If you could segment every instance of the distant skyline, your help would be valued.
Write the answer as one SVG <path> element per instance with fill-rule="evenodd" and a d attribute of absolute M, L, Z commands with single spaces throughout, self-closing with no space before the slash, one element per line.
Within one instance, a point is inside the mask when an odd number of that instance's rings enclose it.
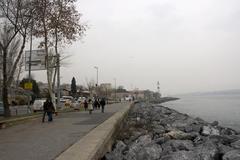
<path fill-rule="evenodd" d="M 200 1 L 186 0 L 106 0 L 100 1 L 96 0 L 78 0 L 77 5 L 78 10 L 82 13 L 83 22 L 88 24 L 90 28 L 87 30 L 86 35 L 79 41 L 73 43 L 73 45 L 64 47 L 61 51 L 66 55 L 72 55 L 65 61 L 69 64 L 61 69 L 62 83 L 70 83 L 73 76 L 76 78 L 77 84 L 84 84 L 86 78 L 96 80 L 96 70 L 94 66 L 99 66 L 99 83 L 106 82 L 114 84 L 114 78 L 117 78 L 117 85 L 122 85 L 129 89 L 137 88 L 142 89 L 149 89 L 157 91 L 157 81 L 160 81 L 160 90 L 165 95 L 182 93 L 211 91 L 240 88 L 240 74 L 238 74 L 240 54 L 240 46 L 238 43 L 240 39 L 240 1 L 236 0 L 204 0 Z M 46 81 L 46 72 L 33 72 L 37 80 Z"/>

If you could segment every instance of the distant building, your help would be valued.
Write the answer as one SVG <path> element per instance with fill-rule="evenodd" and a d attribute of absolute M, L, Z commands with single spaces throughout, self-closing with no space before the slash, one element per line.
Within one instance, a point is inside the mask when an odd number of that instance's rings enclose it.
<path fill-rule="evenodd" d="M 109 90 L 113 89 L 112 88 L 112 87 L 111 83 L 102 83 L 101 85 L 100 83 L 100 88 L 101 88 Z"/>

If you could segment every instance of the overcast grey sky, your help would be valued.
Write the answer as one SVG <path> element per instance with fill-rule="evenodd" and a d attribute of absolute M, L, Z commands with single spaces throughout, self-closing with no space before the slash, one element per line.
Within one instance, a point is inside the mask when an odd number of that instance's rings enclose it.
<path fill-rule="evenodd" d="M 117 85 L 123 85 L 129 89 L 135 88 L 156 90 L 158 80 L 161 86 L 161 91 L 165 94 L 171 94 L 201 91 L 209 91 L 240 88 L 239 60 L 240 44 L 240 0 L 137 0 L 78 0 L 78 9 L 83 15 L 83 21 L 88 23 L 90 27 L 85 36 L 82 40 L 64 48 L 63 53 L 72 55 L 68 60 L 71 64 L 62 69 L 62 82 L 66 82 L 70 83 L 72 76 L 76 77 L 77 83 L 81 84 L 85 83 L 85 79 L 96 79 L 96 71 L 93 66 L 99 66 L 99 82 L 108 82 L 113 83 L 115 77 L 117 80 Z M 44 77 L 42 73 L 36 72 L 34 77 Z"/>

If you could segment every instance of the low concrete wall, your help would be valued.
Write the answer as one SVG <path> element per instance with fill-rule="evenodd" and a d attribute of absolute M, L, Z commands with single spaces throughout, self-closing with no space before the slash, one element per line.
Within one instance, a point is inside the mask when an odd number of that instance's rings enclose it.
<path fill-rule="evenodd" d="M 114 141 L 114 138 L 121 124 L 121 123 L 126 116 L 131 106 L 131 104 L 124 104 L 125 106 L 118 112 L 101 124 L 95 128 L 91 131 L 85 136 L 76 143 L 69 148 L 64 152 L 57 157 L 56 160 L 97 160 L 102 157 L 103 157 L 105 153 L 111 150 L 111 147 Z"/>

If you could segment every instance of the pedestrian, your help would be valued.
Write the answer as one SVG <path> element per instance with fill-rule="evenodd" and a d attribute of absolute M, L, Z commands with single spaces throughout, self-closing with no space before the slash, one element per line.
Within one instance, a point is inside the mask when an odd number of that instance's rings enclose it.
<path fill-rule="evenodd" d="M 100 109 L 100 99 L 98 97 L 97 102 L 97 109 Z"/>
<path fill-rule="evenodd" d="M 52 122 L 53 120 L 52 115 L 55 111 L 55 109 L 52 102 L 50 98 L 48 98 L 44 104 L 44 108 L 45 112 L 44 110 L 43 123 L 44 121 L 46 112 L 48 117 L 48 122 Z"/>
<path fill-rule="evenodd" d="M 89 105 L 88 106 L 89 114 L 92 114 L 93 108 L 94 103 L 91 104 L 92 100 L 90 98 L 89 100 Z"/>
<path fill-rule="evenodd" d="M 43 108 L 43 112 L 42 123 L 46 122 L 45 121 L 45 116 L 47 113 L 47 99 L 44 103 Z"/>
<path fill-rule="evenodd" d="M 104 113 L 104 108 L 106 104 L 106 102 L 104 98 L 102 98 L 100 102 L 101 107 L 102 109 L 102 113 Z"/>
<path fill-rule="evenodd" d="M 85 99 L 83 103 L 85 111 L 88 109 L 88 103 L 86 99 Z"/>

